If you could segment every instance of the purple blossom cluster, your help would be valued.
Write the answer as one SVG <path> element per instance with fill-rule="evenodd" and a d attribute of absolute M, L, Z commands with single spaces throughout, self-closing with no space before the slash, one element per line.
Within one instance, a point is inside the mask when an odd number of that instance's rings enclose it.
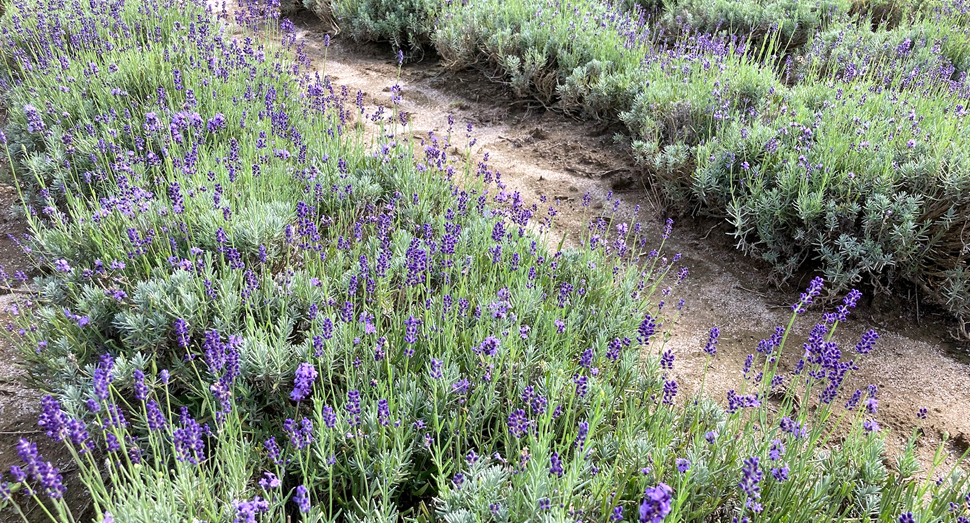
<path fill-rule="evenodd" d="M 43 457 L 39 454 L 35 444 L 21 438 L 17 446 L 17 454 L 21 460 L 23 466 L 15 465 L 11 466 L 10 473 L 16 483 L 20 483 L 30 490 L 28 482 L 40 488 L 46 496 L 52 499 L 58 499 L 62 498 L 66 490 L 63 483 L 63 479 L 58 468 L 48 461 L 44 461 Z"/>

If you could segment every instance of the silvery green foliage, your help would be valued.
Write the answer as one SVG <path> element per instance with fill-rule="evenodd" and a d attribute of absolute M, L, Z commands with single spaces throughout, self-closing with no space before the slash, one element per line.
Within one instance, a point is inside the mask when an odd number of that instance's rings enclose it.
<path fill-rule="evenodd" d="M 493 517 L 492 506 L 501 505 L 511 494 L 508 490 L 508 469 L 494 464 L 488 456 L 482 458 L 468 469 L 463 482 L 459 485 L 452 484 L 441 491 L 435 511 L 447 521 L 479 521 Z M 500 507 L 494 515 L 496 521 L 504 521 L 508 519 L 507 510 Z"/>
<path fill-rule="evenodd" d="M 333 0 L 330 4 L 331 13 L 338 25 L 352 37 L 359 40 L 374 40 L 390 42 L 395 49 L 409 52 L 420 52 L 433 33 L 439 9 L 440 0 L 374 0 L 363 2 L 344 0 Z M 318 0 L 316 4 L 322 3 Z"/>
<path fill-rule="evenodd" d="M 660 24 L 675 32 L 685 27 L 704 33 L 723 31 L 730 34 L 763 36 L 780 29 L 777 36 L 784 46 L 796 47 L 805 43 L 815 31 L 826 27 L 831 20 L 845 16 L 852 4 L 846 0 L 827 0 L 815 2 L 799 2 L 795 0 L 745 1 L 734 2 L 722 0 L 703 2 L 692 0 L 672 0 L 664 2 L 664 11 Z"/>

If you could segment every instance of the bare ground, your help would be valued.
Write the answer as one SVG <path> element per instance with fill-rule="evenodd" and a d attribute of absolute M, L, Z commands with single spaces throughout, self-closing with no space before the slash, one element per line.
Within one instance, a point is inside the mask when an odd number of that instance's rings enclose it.
<path fill-rule="evenodd" d="M 541 195 L 561 199 L 554 237 L 577 238 L 593 212 L 602 212 L 610 194 L 623 200 L 626 218 L 653 225 L 658 246 L 664 213 L 650 189 L 643 184 L 628 150 L 613 143 L 614 129 L 597 122 L 581 121 L 514 98 L 504 85 L 489 82 L 477 71 L 447 71 L 432 58 L 398 69 L 390 47 L 355 43 L 345 37 L 334 38 L 328 50 L 323 47 L 327 26 L 308 14 L 294 20 L 315 68 L 336 85 L 362 91 L 366 105 L 389 104 L 392 85 L 400 85 L 404 97 L 399 109 L 408 112 L 414 136 L 445 135 L 448 114 L 456 119 L 454 135 L 463 136 L 465 123 L 473 123 L 476 142 L 473 152 L 478 158 L 488 152 L 490 166 L 499 172 L 510 190 L 518 190 L 526 201 L 538 201 Z M 970 446 L 970 348 L 952 342 L 944 315 L 882 299 L 865 298 L 847 323 L 841 325 L 835 339 L 849 353 L 866 330 L 874 327 L 881 337 L 874 351 L 856 359 L 860 369 L 852 374 L 845 386 L 848 392 L 876 384 L 881 407 L 876 418 L 886 433 L 889 450 L 898 450 L 916 428 L 922 431 L 917 450 L 923 463 L 930 463 L 937 447 L 949 436 L 945 444 L 950 464 Z M 719 221 L 685 218 L 680 221 L 664 251 L 682 253 L 691 272 L 686 288 L 677 292 L 687 303 L 667 346 L 677 354 L 676 379 L 687 391 L 698 389 L 704 375 L 704 345 L 712 325 L 721 328 L 719 351 L 708 370 L 705 389 L 722 400 L 729 389 L 741 388 L 741 370 L 745 357 L 778 326 L 788 324 L 790 307 L 812 275 L 806 274 L 790 288 L 781 289 L 768 285 L 768 266 L 735 250 L 728 227 Z M 782 359 L 781 370 L 790 370 L 801 355 L 801 343 L 822 312 L 816 309 L 800 317 Z M 587 191 L 593 197 L 592 211 L 580 205 Z M 920 407 L 929 410 L 926 419 L 916 417 Z M 635 217 L 631 209 L 639 203 L 641 212 Z"/>
<path fill-rule="evenodd" d="M 0 334 L 0 474 L 6 474 L 12 465 L 23 465 L 15 449 L 21 437 L 37 444 L 40 454 L 57 466 L 64 478 L 67 489 L 66 499 L 71 507 L 76 507 L 75 514 L 82 514 L 88 502 L 77 475 L 77 469 L 63 445 L 49 439 L 37 426 L 42 393 L 24 385 L 24 370 L 18 366 L 18 351 Z M 18 271 L 24 271 L 29 275 L 32 270 L 31 262 L 18 244 L 27 230 L 21 209 L 20 200 L 15 189 L 8 185 L 0 184 L 0 264 L 11 277 Z M 9 306 L 24 295 L 11 291 L 0 283 L 0 326 L 7 328 L 11 319 L 8 314 Z M 48 521 L 47 517 L 39 506 L 31 502 L 22 506 L 25 515 L 32 521 Z M 21 521 L 20 516 L 8 506 L 0 511 L 0 521 Z"/>

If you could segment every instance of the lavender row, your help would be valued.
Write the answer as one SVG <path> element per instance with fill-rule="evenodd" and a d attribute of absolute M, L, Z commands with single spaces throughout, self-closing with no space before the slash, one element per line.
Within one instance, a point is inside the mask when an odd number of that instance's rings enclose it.
<path fill-rule="evenodd" d="M 402 48 L 432 45 L 448 68 L 478 67 L 501 73 L 514 95 L 537 98 L 546 106 L 599 121 L 622 124 L 634 158 L 643 171 L 643 183 L 660 189 L 673 209 L 693 210 L 727 220 L 744 253 L 769 261 L 776 281 L 785 281 L 802 268 L 819 263 L 834 293 L 862 283 L 884 293 L 900 286 L 918 286 L 927 299 L 945 308 L 957 319 L 956 336 L 967 337 L 968 291 L 965 227 L 970 203 L 966 117 L 969 100 L 968 7 L 960 0 L 914 6 L 853 4 L 846 2 L 698 2 L 683 0 L 642 7 L 637 3 L 480 0 L 460 3 L 427 1 L 395 4 L 393 14 L 379 18 L 379 2 L 309 2 L 326 8 L 358 39 L 385 39 Z"/>
<path fill-rule="evenodd" d="M 726 398 L 688 394 L 673 376 L 677 357 L 666 344 L 684 305 L 676 293 L 690 273 L 664 246 L 674 224 L 627 223 L 619 199 L 588 215 L 589 227 L 575 250 L 557 247 L 555 201 L 525 202 L 487 162 L 462 153 L 474 142 L 474 128 L 450 120 L 447 133 L 413 138 L 395 88 L 387 107 L 366 108 L 361 94 L 334 87 L 325 73 L 313 73 L 289 22 L 276 23 L 279 6 L 249 1 L 213 12 L 180 2 L 26 0 L 9 4 L 1 21 L 10 121 L 3 138 L 32 232 L 20 240 L 40 275 L 3 274 L 5 286 L 27 292 L 11 309 L 7 331 L 45 391 L 39 427 L 70 454 L 91 505 L 84 515 L 71 513 L 61 471 L 25 438 L 16 449 L 22 463 L 4 473 L 0 496 L 12 512 L 33 501 L 44 520 L 113 522 L 200 521 L 523 521 L 835 520 L 932 521 L 970 516 L 967 479 L 961 467 L 917 470 L 914 439 L 892 470 L 885 465 L 876 389 L 843 391 L 846 378 L 874 350 L 875 332 L 842 351 L 834 332 L 860 298 L 855 291 L 813 327 L 794 372 L 777 370 L 790 333 L 805 326 L 806 309 L 824 289 L 818 278 L 793 306 L 792 320 L 760 343 Z M 720 330 L 712 329 L 703 349 L 715 359 Z M 850 427 L 838 441 L 830 430 L 841 419 Z"/>

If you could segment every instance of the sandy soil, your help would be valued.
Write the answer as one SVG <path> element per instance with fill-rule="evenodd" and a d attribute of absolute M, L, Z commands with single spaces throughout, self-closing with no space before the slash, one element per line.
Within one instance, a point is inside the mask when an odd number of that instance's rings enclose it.
<path fill-rule="evenodd" d="M 664 213 L 625 149 L 613 142 L 616 129 L 547 111 L 529 101 L 516 99 L 504 85 L 488 82 L 479 71 L 447 71 L 432 58 L 404 66 L 400 73 L 389 46 L 356 44 L 347 38 L 334 37 L 328 50 L 322 42 L 328 27 L 307 13 L 293 18 L 315 68 L 339 86 L 362 91 L 367 105 L 389 105 L 391 86 L 400 85 L 404 97 L 400 109 L 409 113 L 414 136 L 445 135 L 448 115 L 454 115 L 456 130 L 473 123 L 476 157 L 489 153 L 489 166 L 501 172 L 503 181 L 529 201 L 537 201 L 540 195 L 562 199 L 555 237 L 577 238 L 591 214 L 580 204 L 587 191 L 593 198 L 593 208 L 602 209 L 610 193 L 623 200 L 626 217 L 654 225 L 658 245 Z M 881 336 L 874 351 L 856 360 L 860 367 L 845 384 L 849 392 L 874 383 L 879 389 L 880 410 L 876 418 L 886 432 L 890 449 L 898 449 L 918 426 L 923 432 L 919 445 L 920 458 L 927 463 L 946 434 L 950 462 L 970 445 L 970 348 L 951 341 L 945 317 L 940 312 L 867 297 L 835 337 L 844 351 L 850 351 L 865 331 L 874 327 Z M 679 289 L 687 304 L 667 346 L 677 354 L 676 378 L 688 391 L 700 387 L 705 358 L 702 350 L 712 325 L 722 329 L 718 353 L 707 372 L 706 390 L 723 400 L 728 390 L 740 387 L 743 359 L 779 325 L 788 324 L 790 306 L 813 275 L 805 273 L 791 288 L 779 289 L 768 285 L 768 266 L 735 250 L 727 226 L 717 221 L 680 217 L 667 252 L 682 252 L 691 273 L 686 289 Z M 789 370 L 801 355 L 804 338 L 822 313 L 816 309 L 799 318 L 780 367 Z M 926 420 L 916 418 L 919 408 L 929 409 Z M 642 206 L 638 216 L 631 216 L 635 204 Z"/>
<path fill-rule="evenodd" d="M 66 499 L 72 507 L 77 507 L 76 514 L 81 514 L 89 502 L 78 479 L 76 467 L 62 444 L 50 440 L 37 425 L 40 408 L 40 400 L 43 394 L 24 385 L 24 370 L 18 366 L 18 351 L 8 343 L 6 338 L 0 335 L 0 472 L 9 480 L 8 472 L 11 465 L 22 465 L 15 448 L 21 437 L 37 444 L 40 454 L 58 466 L 64 478 L 67 489 Z M 0 184 L 0 264 L 9 275 L 21 270 L 31 275 L 32 267 L 30 261 L 13 238 L 22 239 L 26 229 L 16 189 L 8 185 Z M 23 296 L 0 285 L 0 324 L 4 329 L 11 323 L 6 311 L 11 304 Z M 22 507 L 30 521 L 44 521 L 48 518 L 41 509 L 33 503 Z M 11 508 L 0 510 L 0 521 L 20 521 L 20 517 Z M 13 288 L 23 290 L 22 285 Z"/>

